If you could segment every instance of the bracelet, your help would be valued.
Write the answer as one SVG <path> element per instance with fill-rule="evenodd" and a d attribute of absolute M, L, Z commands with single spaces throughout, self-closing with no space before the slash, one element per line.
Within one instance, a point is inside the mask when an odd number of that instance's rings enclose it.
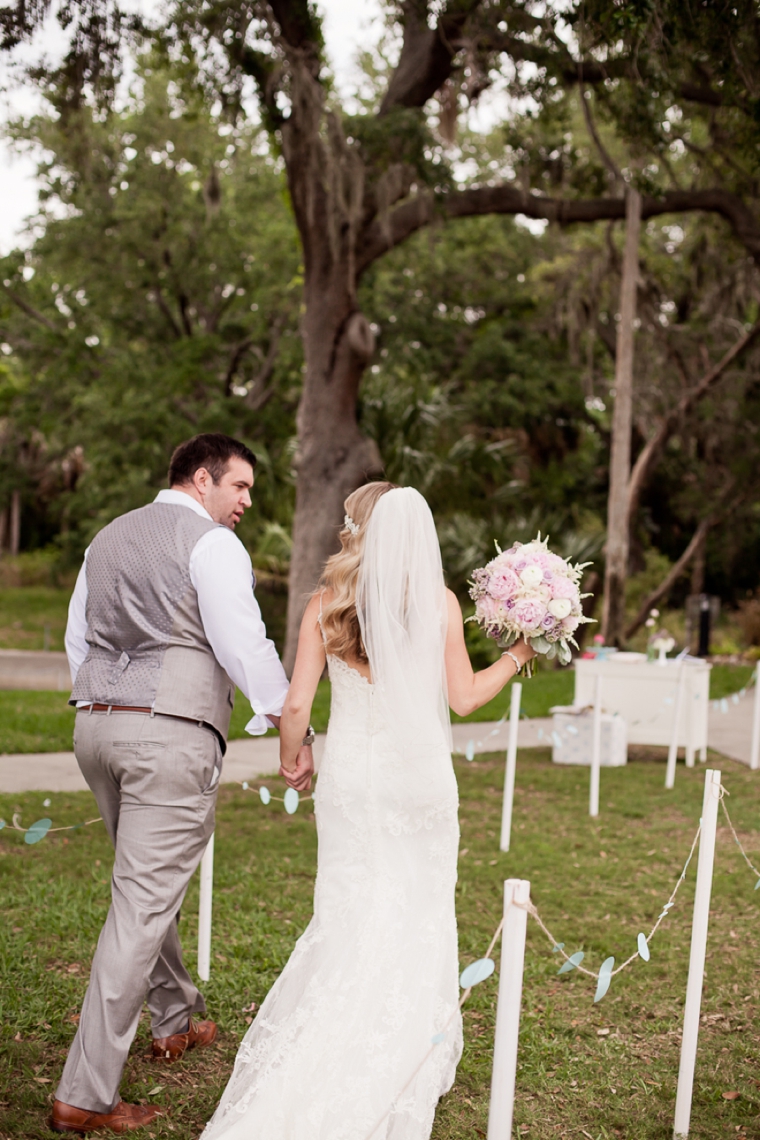
<path fill-rule="evenodd" d="M 509 657 L 514 663 L 516 667 L 516 675 L 520 673 L 522 669 L 522 665 L 514 653 L 506 649 L 502 654 L 502 658 L 505 656 Z"/>
<path fill-rule="evenodd" d="M 314 729 L 311 724 L 309 724 L 307 734 L 304 738 L 302 742 L 302 746 L 310 746 L 314 744 L 316 738 L 316 734 Z"/>

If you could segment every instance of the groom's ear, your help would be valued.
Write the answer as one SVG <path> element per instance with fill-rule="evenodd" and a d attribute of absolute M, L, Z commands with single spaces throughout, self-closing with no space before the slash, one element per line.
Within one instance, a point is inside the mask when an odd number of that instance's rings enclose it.
<path fill-rule="evenodd" d="M 213 482 L 213 477 L 206 467 L 199 467 L 193 474 L 192 480 L 193 484 L 197 491 L 205 493 Z"/>

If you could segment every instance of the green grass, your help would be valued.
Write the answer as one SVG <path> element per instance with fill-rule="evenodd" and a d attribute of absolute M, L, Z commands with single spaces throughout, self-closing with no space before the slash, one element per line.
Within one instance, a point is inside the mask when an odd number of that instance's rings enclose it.
<path fill-rule="evenodd" d="M 67 704 L 68 694 L 63 692 L 12 690 L 0 692 L 0 753 L 29 753 L 71 751 L 75 714 L 74 709 Z"/>
<path fill-rule="evenodd" d="M 0 691 L 0 753 L 26 753 L 71 750 L 74 712 L 66 703 L 68 695 L 58 692 L 32 692 L 20 691 Z M 547 716 L 553 704 L 572 704 L 574 678 L 571 670 L 543 669 L 523 685 L 522 712 L 529 717 Z M 748 682 L 753 669 L 748 666 L 716 665 L 712 669 L 710 694 L 713 700 L 737 691 Z M 480 722 L 499 719 L 509 708 L 509 690 L 506 691 L 465 719 L 452 714 L 452 722 Z M 329 714 L 330 682 L 324 679 L 319 685 L 312 712 L 312 723 L 318 732 L 326 731 Z M 229 739 L 246 738 L 245 725 L 251 718 L 250 705 L 238 690 L 232 716 Z"/>
<path fill-rule="evenodd" d="M 712 667 L 710 678 L 710 699 L 718 699 L 726 697 L 739 690 L 748 684 L 755 667 L 751 665 L 733 665 L 717 664 Z"/>
<path fill-rule="evenodd" d="M 32 587 L 14 587 L 0 589 L 0 649 L 47 650 L 64 651 L 64 637 L 71 591 L 53 587 L 36 586 Z"/>
<path fill-rule="evenodd" d="M 524 680 L 522 684 L 521 713 L 529 718 L 550 716 L 549 709 L 555 705 L 572 705 L 574 688 L 574 672 L 570 669 L 541 668 L 530 680 Z M 452 713 L 452 723 L 477 722 L 498 720 L 509 710 L 510 700 L 510 691 L 509 686 L 491 701 L 465 718 Z"/>
<path fill-rule="evenodd" d="M 594 822 L 587 816 L 587 772 L 552 766 L 545 750 L 519 754 L 511 853 L 497 851 L 504 761 L 500 756 L 459 763 L 462 835 L 457 903 L 462 965 L 482 955 L 500 918 L 503 878 L 527 878 L 542 918 L 569 950 L 584 949 L 593 969 L 610 953 L 620 961 L 634 951 L 637 933 L 649 930 L 680 872 L 700 815 L 704 772 L 679 765 L 674 792 L 664 791 L 664 750 L 638 749 L 627 768 L 602 771 L 601 816 Z M 541 1140 L 585 1136 L 595 1140 L 671 1140 L 695 867 L 691 868 L 671 915 L 654 938 L 650 963 L 638 961 L 614 980 L 608 996 L 595 1006 L 593 981 L 578 974 L 557 978 L 558 961 L 535 923 L 529 920 L 515 1110 L 515 1134 Z M 221 1023 L 220 1043 L 170 1068 L 157 1067 L 148 1057 L 149 1026 L 143 1017 L 121 1087 L 125 1097 L 159 1101 L 170 1107 L 170 1115 L 150 1130 L 155 1140 L 197 1137 L 227 1080 L 252 1000 L 260 1004 L 310 917 L 316 849 L 314 825 L 306 809 L 289 818 L 277 804 L 265 809 L 253 793 L 224 787 L 219 798 L 211 981 L 205 986 L 211 1014 Z M 76 832 L 52 835 L 32 848 L 7 829 L 0 834 L 0 905 L 6 920 L 0 929 L 0 1138 L 47 1140 L 46 1117 L 85 988 L 91 955 L 109 902 L 110 849 L 100 824 Z M 759 893 L 720 820 L 692 1122 L 694 1140 L 760 1136 L 760 999 L 757 970 Z M 433 1140 L 471 1140 L 486 1133 L 497 977 L 476 988 L 465 1012 L 465 1050 L 455 1086 L 439 1107 Z M 714 758 L 730 791 L 729 809 L 752 858 L 760 859 L 757 776 L 739 764 Z M 19 809 L 26 823 L 47 814 L 58 824 L 80 822 L 94 811 L 90 794 L 51 794 L 52 806 L 43 807 L 44 792 L 0 797 L 0 816 Z M 182 932 L 190 964 L 194 964 L 198 896 L 196 876 L 183 909 Z M 741 1098 L 727 1102 L 721 1094 L 736 1090 Z"/>

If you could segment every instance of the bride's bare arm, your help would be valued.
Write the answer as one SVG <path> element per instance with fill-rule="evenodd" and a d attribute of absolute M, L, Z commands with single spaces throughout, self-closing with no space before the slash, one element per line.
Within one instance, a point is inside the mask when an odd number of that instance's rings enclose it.
<path fill-rule="evenodd" d="M 454 712 L 461 716 L 466 716 L 495 697 L 515 675 L 517 671 L 514 661 L 508 656 L 502 657 L 491 666 L 476 673 L 473 670 L 465 644 L 463 617 L 458 600 L 452 591 L 447 590 L 448 624 L 445 658 L 449 703 Z M 521 639 L 510 650 L 522 665 L 536 655 L 534 650 Z"/>
<path fill-rule="evenodd" d="M 281 715 L 280 728 L 280 758 L 283 774 L 295 773 L 303 739 L 308 729 L 312 706 L 318 683 L 325 666 L 325 653 L 318 621 L 319 607 L 319 597 L 313 597 L 306 608 L 300 628 L 297 654 L 291 683 Z"/>

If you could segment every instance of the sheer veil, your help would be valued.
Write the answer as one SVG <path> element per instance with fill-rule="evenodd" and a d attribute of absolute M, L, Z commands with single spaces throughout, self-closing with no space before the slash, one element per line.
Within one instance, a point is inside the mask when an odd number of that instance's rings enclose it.
<path fill-rule="evenodd" d="M 423 496 L 413 488 L 396 488 L 380 497 L 367 523 L 362 562 L 359 573 L 356 604 L 362 637 L 368 656 L 376 698 L 400 755 L 412 762 L 452 749 L 444 658 L 447 623 L 447 607 L 440 548 L 431 511 Z"/>

